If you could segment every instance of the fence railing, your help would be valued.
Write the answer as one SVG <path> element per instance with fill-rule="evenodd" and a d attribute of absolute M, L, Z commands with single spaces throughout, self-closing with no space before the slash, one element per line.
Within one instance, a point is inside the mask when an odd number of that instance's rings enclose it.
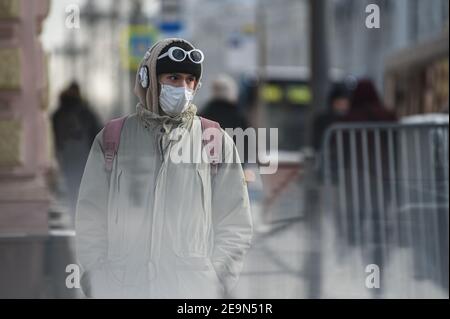
<path fill-rule="evenodd" d="M 320 168 L 323 178 L 326 218 L 331 221 L 334 236 L 337 259 L 345 261 L 348 251 L 356 252 L 357 261 L 353 262 L 353 267 L 374 264 L 380 268 L 381 288 L 374 291 L 389 295 L 393 284 L 403 297 L 413 296 L 421 282 L 428 281 L 448 292 L 449 219 L 448 124 L 405 124 L 360 123 L 335 125 L 326 132 L 321 153 L 321 163 Z"/>

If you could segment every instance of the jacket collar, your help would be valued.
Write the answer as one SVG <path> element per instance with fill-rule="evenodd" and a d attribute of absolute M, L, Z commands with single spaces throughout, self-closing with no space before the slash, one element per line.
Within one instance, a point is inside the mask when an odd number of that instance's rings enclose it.
<path fill-rule="evenodd" d="M 177 127 L 183 127 L 188 129 L 192 126 L 192 122 L 195 116 L 197 111 L 197 107 L 193 104 L 190 105 L 189 108 L 179 115 L 173 117 L 166 115 L 160 115 L 153 112 L 146 108 L 139 102 L 136 107 L 137 115 L 144 125 L 149 127 L 162 126 L 165 128 L 166 132 L 169 132 L 173 129 Z"/>

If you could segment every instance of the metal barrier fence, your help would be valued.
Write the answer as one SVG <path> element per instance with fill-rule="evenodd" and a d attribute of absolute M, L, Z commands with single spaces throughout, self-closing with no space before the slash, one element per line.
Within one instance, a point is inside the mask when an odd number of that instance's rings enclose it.
<path fill-rule="evenodd" d="M 410 297 L 417 296 L 417 292 L 427 283 L 426 289 L 437 288 L 448 295 L 449 216 L 448 133 L 448 124 L 412 124 L 360 123 L 356 124 L 339 124 L 332 127 L 326 133 L 321 153 L 323 162 L 321 167 L 324 180 L 325 217 L 332 226 L 334 246 L 333 250 L 338 264 L 352 259 L 350 271 L 355 274 L 367 271 L 362 267 L 375 264 L 379 270 L 379 286 L 370 290 L 379 296 Z M 354 280 L 351 274 L 349 281 Z"/>

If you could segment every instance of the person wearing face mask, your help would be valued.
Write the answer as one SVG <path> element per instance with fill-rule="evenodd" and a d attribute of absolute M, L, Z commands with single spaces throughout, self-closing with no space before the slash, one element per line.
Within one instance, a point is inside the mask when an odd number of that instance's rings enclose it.
<path fill-rule="evenodd" d="M 174 38 L 158 41 L 148 50 L 138 68 L 134 91 L 139 99 L 135 112 L 121 119 L 120 142 L 112 155 L 109 151 L 111 130 L 107 126 L 96 136 L 87 161 L 79 192 L 76 217 L 76 248 L 77 262 L 81 269 L 81 286 L 87 297 L 102 298 L 219 298 L 228 296 L 236 285 L 252 238 L 253 227 L 245 178 L 233 140 L 224 130 L 220 129 L 222 158 L 217 165 L 196 161 L 179 163 L 173 160 L 174 153 L 181 148 L 206 152 L 202 146 L 202 120 L 196 115 L 197 107 L 192 103 L 202 78 L 203 53 L 186 40 Z"/>

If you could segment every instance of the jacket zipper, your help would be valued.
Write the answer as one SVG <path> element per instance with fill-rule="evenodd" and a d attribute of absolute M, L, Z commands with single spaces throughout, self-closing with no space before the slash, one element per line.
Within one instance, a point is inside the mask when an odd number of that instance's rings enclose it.
<path fill-rule="evenodd" d="M 119 204 L 118 202 L 116 205 L 116 210 L 115 223 L 118 224 L 118 218 L 120 211 L 119 213 L 120 209 Z M 120 195 L 120 180 L 122 172 L 121 170 L 118 175 L 117 182 L 117 190 Z M 119 197 L 120 199 L 120 196 Z"/>
<path fill-rule="evenodd" d="M 163 137 L 162 135 L 159 139 L 159 144 L 160 154 L 161 162 L 164 162 L 163 145 L 162 145 L 163 143 Z"/>

